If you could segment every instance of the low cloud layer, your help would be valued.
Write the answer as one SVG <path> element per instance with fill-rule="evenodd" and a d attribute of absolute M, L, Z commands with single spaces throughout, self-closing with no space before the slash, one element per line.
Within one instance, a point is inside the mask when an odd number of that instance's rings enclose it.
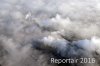
<path fill-rule="evenodd" d="M 0 65 L 3 66 L 67 66 L 65 65 L 74 66 L 100 66 L 100 58 L 99 60 L 100 52 L 100 21 L 100 1 L 98 0 L 83 0 L 85 1 L 79 0 L 33 0 L 8 0 L 0 0 Z M 67 59 L 68 58 L 76 59 L 83 58 L 95 58 L 96 63 L 86 63 L 80 64 L 82 63 L 68 64 L 70 63 L 64 64 L 54 64 L 50 63 L 50 58 L 53 58 L 51 57 L 60 59 L 61 58 Z"/>

